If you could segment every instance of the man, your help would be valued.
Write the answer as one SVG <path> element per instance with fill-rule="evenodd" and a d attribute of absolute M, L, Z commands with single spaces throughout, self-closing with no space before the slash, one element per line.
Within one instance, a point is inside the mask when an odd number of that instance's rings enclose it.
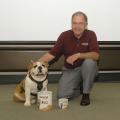
<path fill-rule="evenodd" d="M 60 56 L 63 54 L 65 58 L 63 72 L 62 76 L 59 81 L 58 94 L 58 98 L 72 98 L 77 96 L 80 95 L 80 81 L 83 80 L 83 91 L 81 103 L 79 104 L 85 106 L 90 104 L 90 93 L 94 80 L 95 77 L 97 73 L 97 60 L 99 60 L 99 49 L 96 36 L 94 32 L 89 30 L 87 30 L 87 26 L 88 22 L 87 17 L 83 12 L 77 12 L 72 15 L 71 25 L 72 23 L 72 29 L 64 32 L 60 35 L 55 45 L 47 54 L 44 55 L 39 59 L 48 62 L 49 62 L 55 58 Z"/>

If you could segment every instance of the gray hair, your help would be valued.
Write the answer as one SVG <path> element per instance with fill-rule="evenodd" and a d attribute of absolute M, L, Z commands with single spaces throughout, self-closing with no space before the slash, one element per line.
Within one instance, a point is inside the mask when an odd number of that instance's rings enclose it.
<path fill-rule="evenodd" d="M 85 19 L 86 23 L 88 23 L 88 19 L 86 14 L 80 11 L 76 12 L 72 15 L 72 21 L 74 17 L 75 16 L 79 16 L 83 15 L 84 19 Z"/>

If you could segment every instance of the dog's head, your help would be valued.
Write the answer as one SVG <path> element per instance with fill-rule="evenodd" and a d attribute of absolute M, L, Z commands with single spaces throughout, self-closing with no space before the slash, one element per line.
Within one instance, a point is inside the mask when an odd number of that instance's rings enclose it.
<path fill-rule="evenodd" d="M 41 61 L 33 62 L 32 60 L 30 64 L 28 67 L 28 73 L 29 71 L 31 75 L 38 76 L 42 76 L 47 75 L 48 71 L 48 65 L 49 67 L 48 63 Z"/>

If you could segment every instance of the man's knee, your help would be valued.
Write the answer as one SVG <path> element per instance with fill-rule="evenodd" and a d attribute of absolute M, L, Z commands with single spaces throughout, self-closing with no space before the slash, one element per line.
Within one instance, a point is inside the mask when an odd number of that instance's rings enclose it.
<path fill-rule="evenodd" d="M 64 91 L 60 89 L 58 89 L 58 98 L 71 98 L 73 95 L 73 91 L 71 90 L 66 90 Z"/>
<path fill-rule="evenodd" d="M 91 68 L 89 69 L 95 68 L 93 69 L 97 68 L 97 61 L 96 61 L 92 59 L 85 59 L 82 66 L 88 69 Z"/>

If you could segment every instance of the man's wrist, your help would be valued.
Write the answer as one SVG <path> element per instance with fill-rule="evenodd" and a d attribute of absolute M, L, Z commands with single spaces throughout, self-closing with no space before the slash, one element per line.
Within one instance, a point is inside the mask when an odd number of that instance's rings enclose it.
<path fill-rule="evenodd" d="M 78 53 L 78 60 L 80 58 L 81 54 L 82 53 Z"/>

